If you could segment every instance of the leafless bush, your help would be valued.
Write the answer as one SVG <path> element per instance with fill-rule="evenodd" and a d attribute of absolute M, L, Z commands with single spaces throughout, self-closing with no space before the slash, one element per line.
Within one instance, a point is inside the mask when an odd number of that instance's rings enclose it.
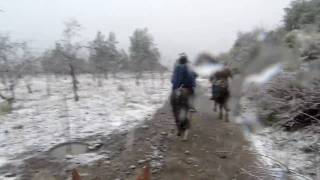
<path fill-rule="evenodd" d="M 305 84 L 303 81 L 299 80 L 299 73 L 287 72 L 283 73 L 275 78 L 269 83 L 260 89 L 262 93 L 259 93 L 259 98 L 256 98 L 257 101 L 259 114 L 261 118 L 270 123 L 270 121 L 274 122 L 283 126 L 288 130 L 295 130 L 309 125 L 313 123 L 320 123 L 320 92 L 316 89 L 320 89 L 320 79 L 314 79 L 310 81 L 310 83 Z"/>

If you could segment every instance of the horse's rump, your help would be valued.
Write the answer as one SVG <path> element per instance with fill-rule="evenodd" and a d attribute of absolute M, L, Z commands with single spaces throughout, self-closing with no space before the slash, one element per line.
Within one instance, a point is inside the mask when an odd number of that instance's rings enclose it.
<path fill-rule="evenodd" d="M 224 104 L 226 102 L 230 95 L 228 87 L 225 87 L 217 85 L 212 85 L 212 97 L 214 101 L 220 104 Z"/>

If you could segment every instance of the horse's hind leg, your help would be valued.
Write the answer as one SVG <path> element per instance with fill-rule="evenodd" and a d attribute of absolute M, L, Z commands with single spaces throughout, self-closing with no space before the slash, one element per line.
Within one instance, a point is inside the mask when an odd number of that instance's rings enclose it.
<path fill-rule="evenodd" d="M 178 134 L 176 135 L 180 136 L 184 134 L 185 130 L 185 119 L 186 119 L 188 115 L 187 112 L 188 114 L 187 108 L 181 107 L 180 108 L 178 112 L 177 126 Z"/>
<path fill-rule="evenodd" d="M 190 122 L 191 124 L 192 115 L 190 114 L 193 114 L 189 112 L 186 119 L 185 118 L 185 123 L 186 123 L 184 127 L 185 128 L 184 132 L 183 141 L 187 141 L 188 140 L 189 130 L 191 125 Z"/>
<path fill-rule="evenodd" d="M 223 106 L 223 108 L 225 112 L 225 121 L 228 122 L 229 122 L 229 110 L 227 105 L 226 102 Z"/>
<path fill-rule="evenodd" d="M 184 133 L 183 140 L 183 141 L 187 141 L 188 140 L 189 130 L 190 129 L 186 129 Z"/>
<path fill-rule="evenodd" d="M 219 105 L 219 119 L 222 119 L 223 117 L 223 107 L 220 103 Z"/>
<path fill-rule="evenodd" d="M 229 114 L 227 109 L 225 112 L 225 121 L 228 122 L 229 122 L 229 115 L 227 114 Z"/>
<path fill-rule="evenodd" d="M 180 114 L 180 110 L 178 110 L 177 106 L 173 111 L 175 121 L 177 132 L 177 136 L 181 136 L 182 132 L 181 129 L 180 125 L 181 126 L 179 114 Z"/>
<path fill-rule="evenodd" d="M 217 110 L 217 104 L 214 100 L 214 109 L 213 109 L 215 113 Z"/>
<path fill-rule="evenodd" d="M 181 134 L 179 128 L 179 121 L 178 117 L 177 112 L 174 112 L 175 125 L 176 125 L 177 132 L 177 136 L 180 136 Z"/>

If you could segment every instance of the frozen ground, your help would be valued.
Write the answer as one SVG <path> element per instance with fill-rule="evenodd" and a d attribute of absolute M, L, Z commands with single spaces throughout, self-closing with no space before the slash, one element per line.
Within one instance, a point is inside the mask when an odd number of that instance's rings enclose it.
<path fill-rule="evenodd" d="M 318 152 L 311 152 L 319 150 L 315 149 L 310 149 L 310 152 L 304 151 L 318 143 L 319 136 L 316 128 L 310 127 L 294 132 L 286 132 L 279 127 L 263 127 L 260 123 L 257 117 L 257 112 L 253 103 L 245 97 L 241 99 L 241 116 L 236 120 L 240 123 L 244 125 L 244 131 L 248 140 L 252 141 L 253 148 L 257 153 L 261 160 L 269 166 L 269 171 L 274 175 L 275 179 L 286 179 L 287 173 L 289 170 L 291 179 L 312 179 L 316 178 L 318 169 L 317 165 L 319 161 L 319 156 Z"/>
<path fill-rule="evenodd" d="M 80 99 L 77 103 L 73 99 L 71 80 L 68 76 L 62 77 L 49 77 L 49 83 L 46 83 L 47 78 L 43 76 L 27 80 L 32 84 L 33 94 L 28 94 L 24 81 L 20 81 L 16 94 L 17 101 L 14 105 L 14 109 L 10 114 L 0 115 L 0 167 L 8 163 L 19 162 L 31 154 L 46 151 L 56 145 L 62 143 L 97 135 L 106 136 L 115 130 L 125 130 L 144 120 L 147 116 L 151 116 L 158 108 L 162 106 L 166 99 L 170 88 L 167 74 L 163 78 L 158 75 L 152 80 L 150 74 L 145 76 L 140 82 L 139 86 L 136 85 L 134 78 L 122 73 L 118 78 L 103 79 L 103 86 L 99 87 L 97 81 L 93 79 L 91 75 L 83 75 L 79 77 L 79 93 Z M 48 86 L 50 90 L 50 95 L 47 94 Z"/>
<path fill-rule="evenodd" d="M 320 179 L 319 162 L 320 162 L 319 146 L 319 127 L 312 126 L 304 128 L 294 132 L 285 132 L 280 126 L 264 127 L 261 125 L 261 121 L 258 116 L 255 102 L 250 100 L 245 96 L 240 99 L 241 108 L 241 115 L 238 119 L 238 122 L 244 125 L 244 129 L 248 138 L 253 144 L 254 148 L 261 157 L 262 160 L 270 166 L 270 172 L 275 173 L 279 180 L 289 174 L 292 179 Z M 269 78 L 262 78 L 268 75 L 271 77 L 281 69 L 279 65 L 271 68 L 263 74 L 252 77 L 247 79 L 247 83 L 248 87 L 246 87 L 247 95 L 251 93 L 259 93 L 255 87 L 266 82 Z M 250 83 L 254 83 L 254 87 L 250 86 Z M 285 171 L 290 171 L 287 175 Z M 279 169 L 281 173 L 279 175 Z M 256 95 L 255 97 L 260 97 Z"/>
<path fill-rule="evenodd" d="M 319 151 L 316 149 L 311 149 L 309 153 L 304 150 L 316 145 L 319 139 L 317 128 L 310 127 L 294 132 L 285 132 L 280 126 L 268 127 L 264 127 L 258 117 L 256 106 L 253 101 L 251 101 L 245 96 L 240 99 L 241 109 L 241 115 L 235 120 L 239 123 L 243 125 L 244 132 L 253 145 L 253 148 L 262 161 L 269 165 L 269 170 L 271 174 L 273 174 L 275 179 L 287 179 L 289 175 L 291 179 L 319 179 L 320 177 L 315 177 L 319 174 L 317 164 L 319 164 L 319 154 L 311 151 Z M 282 68 L 280 64 L 272 66 L 262 73 L 247 77 L 243 88 L 247 93 L 258 93 L 254 87 L 254 86 L 258 86 L 266 82 L 279 72 L 280 72 Z"/>

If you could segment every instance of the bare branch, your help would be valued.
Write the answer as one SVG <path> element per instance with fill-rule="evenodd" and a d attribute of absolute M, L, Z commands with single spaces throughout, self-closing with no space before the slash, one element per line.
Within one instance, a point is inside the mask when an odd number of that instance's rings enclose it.
<path fill-rule="evenodd" d="M 10 103 L 14 100 L 13 99 L 12 97 L 7 97 L 0 93 L 0 98 Z"/>
<path fill-rule="evenodd" d="M 250 176 L 255 178 L 259 180 L 263 180 L 263 178 L 259 177 L 260 176 L 255 175 L 252 173 L 243 168 L 241 168 L 241 171 Z"/>
<path fill-rule="evenodd" d="M 302 112 L 300 112 L 300 113 L 305 115 L 315 120 L 320 122 L 320 119 L 317 118 L 306 113 Z"/>

